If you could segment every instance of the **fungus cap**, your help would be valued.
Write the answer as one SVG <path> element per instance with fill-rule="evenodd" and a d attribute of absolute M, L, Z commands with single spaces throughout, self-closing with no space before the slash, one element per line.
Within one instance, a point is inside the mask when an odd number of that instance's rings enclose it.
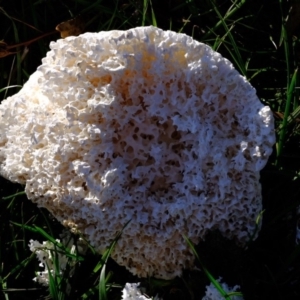
<path fill-rule="evenodd" d="M 89 33 L 52 42 L 48 53 L 42 64 L 18 93 L 2 102 L 0 106 L 0 173 L 12 181 L 26 185 L 25 190 L 29 199 L 46 208 L 64 225 L 85 235 L 101 254 L 106 249 L 126 222 L 130 220 L 112 255 L 116 262 L 127 267 L 132 273 L 142 277 L 151 276 L 168 279 L 181 274 L 183 268 L 192 268 L 194 258 L 183 237 L 183 233 L 196 243 L 210 230 L 218 230 L 226 237 L 243 245 L 255 229 L 255 220 L 262 208 L 259 172 L 265 165 L 275 140 L 272 115 L 269 107 L 263 105 L 257 97 L 255 89 L 237 72 L 229 61 L 206 45 L 198 42 L 186 35 L 151 27 L 140 27 L 129 30 Z"/>

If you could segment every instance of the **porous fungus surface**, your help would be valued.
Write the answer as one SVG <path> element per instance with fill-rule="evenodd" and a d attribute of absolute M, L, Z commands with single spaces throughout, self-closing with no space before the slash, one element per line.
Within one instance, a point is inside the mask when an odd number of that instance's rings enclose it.
<path fill-rule="evenodd" d="M 259 172 L 264 166 L 274 143 L 274 131 L 271 110 L 259 101 L 254 88 L 236 71 L 231 63 L 209 47 L 185 35 L 152 27 L 142 27 L 124 31 L 114 31 L 84 34 L 78 37 L 69 37 L 50 44 L 50 50 L 41 65 L 17 94 L 3 101 L 0 107 L 0 173 L 6 178 L 25 185 L 28 198 L 48 210 L 64 225 L 85 235 L 99 252 L 103 252 L 126 222 L 131 220 L 125 229 L 112 255 L 114 260 L 139 276 L 152 276 L 168 279 L 181 274 L 183 268 L 192 268 L 194 259 L 182 235 L 186 235 L 195 243 L 204 238 L 208 230 L 219 230 L 224 236 L 241 244 L 246 242 L 255 230 L 255 220 L 262 208 Z"/>

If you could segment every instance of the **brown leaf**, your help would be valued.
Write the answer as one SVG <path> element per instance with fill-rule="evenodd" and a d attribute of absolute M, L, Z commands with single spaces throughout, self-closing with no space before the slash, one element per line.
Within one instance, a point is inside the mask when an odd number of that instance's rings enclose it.
<path fill-rule="evenodd" d="M 284 116 L 284 114 L 280 112 L 276 111 L 273 111 L 273 114 L 276 119 L 278 119 L 283 120 Z"/>
<path fill-rule="evenodd" d="M 70 36 L 76 36 L 82 33 L 84 33 L 83 32 L 85 25 L 83 20 L 81 16 L 78 16 L 74 18 L 61 23 L 57 25 L 55 29 L 60 32 L 61 38 L 64 38 Z"/>
<path fill-rule="evenodd" d="M 0 58 L 7 57 L 5 56 L 11 55 L 17 53 L 15 52 L 10 52 L 9 49 L 8 45 L 3 41 L 0 41 Z"/>

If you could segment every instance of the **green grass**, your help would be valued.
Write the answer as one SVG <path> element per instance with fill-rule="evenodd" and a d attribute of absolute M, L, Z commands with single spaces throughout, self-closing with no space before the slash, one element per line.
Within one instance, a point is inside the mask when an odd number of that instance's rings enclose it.
<path fill-rule="evenodd" d="M 46 210 L 38 208 L 26 198 L 22 186 L 10 183 L 1 177 L 0 220 L 0 277 L 1 297 L 6 300 L 19 299 L 120 299 L 122 289 L 126 282 L 140 282 L 150 296 L 158 295 L 164 299 L 199 299 L 199 295 L 204 295 L 206 285 L 212 282 L 226 300 L 234 296 L 226 293 L 215 278 L 221 277 L 231 286 L 240 285 L 245 299 L 300 299 L 300 247 L 295 244 L 295 234 L 298 217 L 295 212 L 300 204 L 300 106 L 299 65 L 300 57 L 299 30 L 292 33 L 289 21 L 288 17 L 291 3 L 280 0 L 268 1 L 248 0 L 220 1 L 172 0 L 168 1 L 146 0 L 110 1 L 102 0 L 48 1 L 34 0 L 22 1 L 12 0 L 3 2 L 0 9 L 1 29 L 0 41 L 5 42 L 7 46 L 0 46 L 0 98 L 4 99 L 16 93 L 40 64 L 49 48 L 49 42 L 60 37 L 54 30 L 57 24 L 79 15 L 85 20 L 85 30 L 93 32 L 102 30 L 121 29 L 151 25 L 184 33 L 201 42 L 206 43 L 232 61 L 241 74 L 247 78 L 256 89 L 259 97 L 263 103 L 270 106 L 275 116 L 277 141 L 273 154 L 261 175 L 264 211 L 261 232 L 255 242 L 250 238 L 246 249 L 239 248 L 232 242 L 222 238 L 218 232 L 211 232 L 198 246 L 187 241 L 196 257 L 196 262 L 203 271 L 184 271 L 182 277 L 167 281 L 151 278 L 139 279 L 109 259 L 110 254 L 118 238 L 123 238 L 118 235 L 106 253 L 101 256 L 86 242 L 86 251 L 83 255 L 79 250 L 82 242 L 77 235 L 71 235 L 76 251 L 71 253 L 71 245 L 56 241 L 64 229 Z M 35 254 L 30 251 L 28 246 L 30 239 L 53 243 L 51 252 L 55 273 L 49 272 L 50 287 L 42 286 L 32 280 L 40 269 Z M 68 260 L 65 270 L 60 269 L 61 256 Z"/>

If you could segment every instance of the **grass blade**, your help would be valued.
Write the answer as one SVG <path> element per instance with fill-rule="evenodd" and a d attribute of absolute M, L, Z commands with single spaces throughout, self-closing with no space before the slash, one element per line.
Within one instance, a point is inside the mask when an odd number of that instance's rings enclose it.
<path fill-rule="evenodd" d="M 232 31 L 233 27 L 232 25 L 231 28 L 228 28 L 225 19 L 221 14 L 216 5 L 212 2 L 213 7 L 218 17 L 219 17 L 220 21 L 223 26 L 226 33 L 226 37 L 227 35 L 229 38 L 235 54 L 235 56 L 232 52 L 229 48 L 230 47 L 226 47 L 229 52 L 234 60 L 236 64 L 239 68 L 243 76 L 247 77 L 247 72 L 245 66 L 245 64 L 243 60 L 238 47 L 232 34 L 231 33 L 231 29 Z"/>
<path fill-rule="evenodd" d="M 282 123 L 280 128 L 279 139 L 279 140 L 276 146 L 277 146 L 277 158 L 276 165 L 280 164 L 279 163 L 279 159 L 282 154 L 284 144 L 287 132 L 288 117 L 289 117 L 290 112 L 290 108 L 294 93 L 295 89 L 296 81 L 297 79 L 298 69 L 296 69 L 293 75 L 289 86 L 287 92 L 287 100 L 285 106 L 285 110 Z"/>
<path fill-rule="evenodd" d="M 52 299 L 57 300 L 59 300 L 59 294 L 57 284 L 55 278 L 55 273 L 53 277 L 51 270 L 47 264 L 48 275 L 49 277 L 49 291 Z"/>
<path fill-rule="evenodd" d="M 12 195 L 6 197 L 2 197 L 2 200 L 8 200 L 14 198 L 18 196 L 24 195 L 27 194 L 23 191 L 21 192 L 19 192 Z"/>
<path fill-rule="evenodd" d="M 84 259 L 83 257 L 76 255 L 72 254 L 69 249 L 65 247 L 62 243 L 58 242 L 51 236 L 41 228 L 35 225 L 33 225 L 33 227 L 23 224 L 19 224 L 11 221 L 11 223 L 17 226 L 33 232 L 41 234 L 41 235 L 49 241 L 54 244 L 55 247 L 57 247 L 62 250 L 64 254 L 68 257 L 69 257 L 78 261 L 83 261 Z"/>
<path fill-rule="evenodd" d="M 187 236 L 183 235 L 184 238 L 188 245 L 192 251 L 194 255 L 200 264 L 201 268 L 210 281 L 224 298 L 227 300 L 231 300 L 230 296 L 228 296 L 232 293 L 229 294 L 225 291 L 219 283 L 214 277 L 208 270 L 200 259 L 200 258 L 194 246 Z M 243 294 L 239 293 L 237 294 L 240 296 Z"/>
<path fill-rule="evenodd" d="M 29 256 L 31 257 L 28 257 L 21 262 L 15 267 L 4 277 L 2 281 L 5 282 L 10 276 L 14 274 L 20 270 L 23 271 L 27 265 L 34 257 L 34 253 L 33 253 Z"/>
<path fill-rule="evenodd" d="M 237 1 L 233 4 L 234 8 L 229 11 L 228 12 L 223 18 L 223 20 L 221 20 L 213 27 L 208 29 L 210 30 L 203 36 L 203 40 L 205 40 L 213 34 L 222 24 L 225 21 L 229 18 L 233 16 L 246 2 L 248 0 L 240 0 L 242 1 Z M 214 5 L 212 1 L 211 3 Z"/>
<path fill-rule="evenodd" d="M 148 5 L 148 0 L 144 0 L 143 3 L 142 18 L 141 26 L 145 26 L 146 16 Z"/>
<path fill-rule="evenodd" d="M 152 25 L 156 27 L 157 27 L 157 23 L 154 10 L 153 9 L 152 2 L 153 1 L 149 0 L 150 2 L 151 11 L 151 15 Z"/>
<path fill-rule="evenodd" d="M 102 269 L 100 274 L 99 283 L 99 299 L 101 300 L 105 300 L 107 299 L 107 295 L 106 284 L 108 280 L 105 279 L 105 273 L 107 261 L 116 245 L 117 242 L 120 238 L 124 229 L 128 225 L 131 220 L 129 220 L 123 227 L 121 230 L 114 239 L 110 245 L 110 247 L 106 250 L 101 259 L 102 265 Z M 95 270 L 98 270 L 100 265 L 97 265 L 97 269 Z"/>
<path fill-rule="evenodd" d="M 102 268 L 101 271 L 99 281 L 99 299 L 102 300 L 107 300 L 106 282 L 105 277 L 106 263 L 105 263 Z"/>

